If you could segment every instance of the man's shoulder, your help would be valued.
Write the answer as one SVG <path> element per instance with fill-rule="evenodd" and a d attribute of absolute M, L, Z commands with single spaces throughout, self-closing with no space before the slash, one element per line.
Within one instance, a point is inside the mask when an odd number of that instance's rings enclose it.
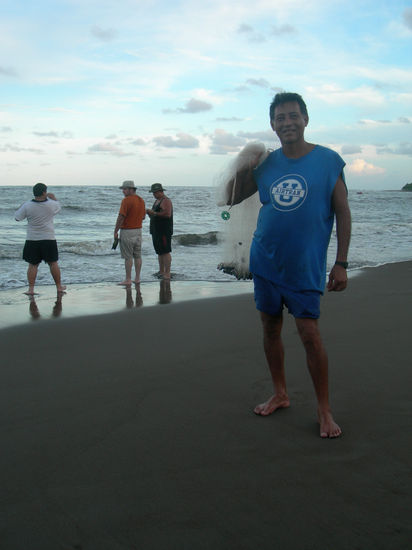
<path fill-rule="evenodd" d="M 61 206 L 58 200 L 50 199 L 48 199 L 41 204 L 45 204 L 47 208 L 51 209 L 57 212 L 61 209 Z"/>
<path fill-rule="evenodd" d="M 129 202 L 144 202 L 143 198 L 139 195 L 138 194 L 134 194 L 129 196 L 122 200 L 126 200 L 129 199 Z"/>
<path fill-rule="evenodd" d="M 161 208 L 165 206 L 166 205 L 172 205 L 172 201 L 171 200 L 168 196 L 164 195 L 161 199 L 159 204 Z"/>
<path fill-rule="evenodd" d="M 340 155 L 334 150 L 329 147 L 317 144 L 316 146 L 315 144 L 315 149 L 318 153 L 327 157 L 334 158 L 340 158 Z"/>
<path fill-rule="evenodd" d="M 132 198 L 135 200 L 133 202 L 135 203 L 136 207 L 140 208 L 144 208 L 145 207 L 145 203 L 143 198 L 139 195 L 136 194 L 131 197 Z"/>

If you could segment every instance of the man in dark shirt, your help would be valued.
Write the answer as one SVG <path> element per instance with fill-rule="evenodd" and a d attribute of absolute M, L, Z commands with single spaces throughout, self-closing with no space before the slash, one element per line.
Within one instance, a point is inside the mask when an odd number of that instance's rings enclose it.
<path fill-rule="evenodd" d="M 146 212 L 150 218 L 150 232 L 152 236 L 154 249 L 158 256 L 159 266 L 159 277 L 169 281 L 171 277 L 171 239 L 173 232 L 173 208 L 172 201 L 164 194 L 164 190 L 161 183 L 154 183 L 151 187 L 150 192 L 154 194 L 155 201 L 151 209 L 147 209 Z"/>

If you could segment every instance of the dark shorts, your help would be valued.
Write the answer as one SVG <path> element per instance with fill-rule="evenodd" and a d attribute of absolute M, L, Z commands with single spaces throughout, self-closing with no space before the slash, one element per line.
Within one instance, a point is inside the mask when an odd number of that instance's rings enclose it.
<path fill-rule="evenodd" d="M 171 234 L 157 233 L 153 233 L 152 238 L 153 244 L 156 254 L 161 255 L 166 254 L 171 252 L 171 240 L 172 236 Z"/>
<path fill-rule="evenodd" d="M 255 303 L 258 310 L 273 316 L 280 316 L 285 305 L 290 313 L 296 318 L 308 318 L 317 319 L 320 315 L 320 300 L 321 294 L 317 291 L 295 291 L 281 287 L 270 281 L 253 274 Z"/>
<path fill-rule="evenodd" d="M 30 264 L 35 265 L 39 264 L 43 259 L 46 263 L 50 263 L 58 261 L 58 251 L 57 244 L 56 240 L 40 240 L 36 241 L 30 240 L 26 240 L 25 245 L 23 251 L 23 259 Z"/>

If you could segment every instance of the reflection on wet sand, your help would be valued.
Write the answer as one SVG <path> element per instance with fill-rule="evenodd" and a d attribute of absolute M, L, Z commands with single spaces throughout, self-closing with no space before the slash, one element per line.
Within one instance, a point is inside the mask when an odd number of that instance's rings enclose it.
<path fill-rule="evenodd" d="M 136 295 L 135 296 L 135 302 L 133 299 L 132 289 L 131 285 L 125 287 L 126 293 L 126 308 L 130 309 L 131 308 L 135 306 L 136 307 L 141 307 L 143 304 L 143 299 L 141 294 L 140 285 L 141 284 L 135 284 Z"/>
<path fill-rule="evenodd" d="M 125 286 L 126 298 L 126 308 L 130 309 L 134 307 L 139 307 L 143 306 L 143 299 L 141 291 L 140 284 L 135 284 L 135 297 L 134 299 L 132 285 Z M 159 283 L 159 304 L 167 304 L 171 303 L 172 299 L 171 285 L 170 280 L 161 280 Z"/>
<path fill-rule="evenodd" d="M 170 279 L 164 279 L 160 281 L 159 298 L 159 304 L 167 304 L 171 303 L 172 299 L 172 296 Z"/>
<path fill-rule="evenodd" d="M 41 318 L 41 315 L 37 304 L 34 295 L 29 295 L 29 311 L 31 316 L 33 320 L 37 320 Z M 61 315 L 62 311 L 62 297 L 65 293 L 58 293 L 56 299 L 55 303 L 52 309 L 52 317 L 57 318 Z"/>

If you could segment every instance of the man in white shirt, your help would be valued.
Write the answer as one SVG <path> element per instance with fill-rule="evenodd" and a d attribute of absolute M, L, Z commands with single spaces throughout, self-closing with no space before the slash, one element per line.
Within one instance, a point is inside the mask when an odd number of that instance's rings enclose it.
<path fill-rule="evenodd" d="M 23 251 L 23 259 L 29 264 L 27 274 L 29 288 L 25 294 L 30 295 L 35 295 L 34 287 L 38 270 L 38 267 L 42 260 L 48 263 L 58 293 L 63 293 L 66 287 L 61 285 L 61 275 L 58 263 L 58 251 L 55 236 L 53 218 L 62 208 L 53 193 L 47 193 L 47 186 L 42 183 L 37 183 L 33 188 L 34 199 L 23 203 L 15 213 L 15 217 L 16 221 L 21 221 L 26 218 L 28 222 L 27 227 L 27 235 L 25 245 Z"/>

